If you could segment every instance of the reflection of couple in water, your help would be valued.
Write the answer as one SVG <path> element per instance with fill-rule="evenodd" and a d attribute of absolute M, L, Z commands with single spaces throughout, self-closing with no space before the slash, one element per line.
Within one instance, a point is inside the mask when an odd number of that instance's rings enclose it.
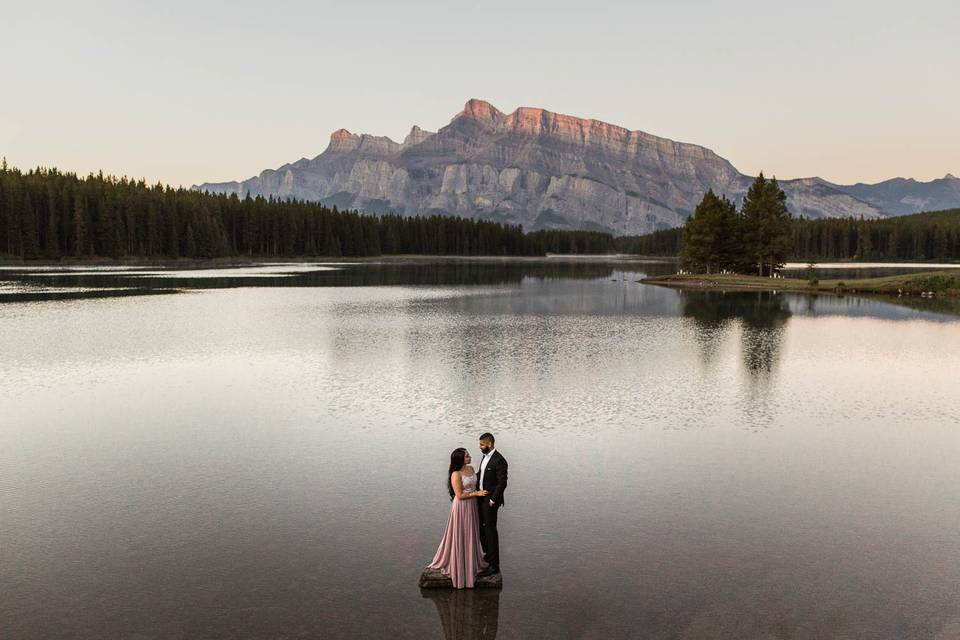
<path fill-rule="evenodd" d="M 432 600 L 437 610 L 445 640 L 494 640 L 498 632 L 500 590 L 496 589 L 447 589 L 421 589 L 423 597 Z"/>
<path fill-rule="evenodd" d="M 479 439 L 480 452 L 484 453 L 477 472 L 472 465 L 472 458 L 466 449 L 460 447 L 451 453 L 447 484 L 452 503 L 443 536 L 435 556 L 428 568 L 437 569 L 450 578 L 455 589 L 473 588 L 477 577 L 491 576 L 500 573 L 499 537 L 497 530 L 498 511 L 504 503 L 504 492 L 507 485 L 508 466 L 505 458 L 496 450 L 494 435 L 485 432 Z"/>

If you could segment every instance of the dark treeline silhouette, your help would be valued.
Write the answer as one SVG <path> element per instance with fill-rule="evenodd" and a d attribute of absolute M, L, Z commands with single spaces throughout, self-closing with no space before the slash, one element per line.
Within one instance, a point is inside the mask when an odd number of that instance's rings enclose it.
<path fill-rule="evenodd" d="M 543 253 L 572 254 L 608 254 L 616 252 L 615 239 L 611 234 L 593 231 L 543 230 L 527 233 L 528 240 Z"/>
<path fill-rule="evenodd" d="M 391 254 L 527 256 L 555 253 L 612 253 L 613 236 L 589 231 L 543 231 L 525 234 L 520 226 L 451 216 L 407 217 L 396 215 L 369 216 L 311 202 L 230 196 L 200 192 L 100 174 L 83 177 L 49 168 L 25 172 L 0 164 L 0 254 L 27 259 L 77 257 L 215 258 L 246 255 L 262 257 L 325 256 L 359 257 Z"/>
<path fill-rule="evenodd" d="M 913 214 L 878 220 L 865 220 L 853 218 L 834 218 L 813 220 L 801 218 L 792 220 L 793 248 L 789 258 L 796 261 L 825 260 L 904 261 L 921 261 L 926 260 L 949 261 L 960 260 L 960 209 Z M 683 227 L 664 230 L 641 236 L 620 237 L 615 239 L 618 250 L 624 253 L 637 253 L 656 256 L 677 256 L 681 252 Z"/>
<path fill-rule="evenodd" d="M 551 230 L 524 233 L 520 226 L 448 216 L 408 217 L 397 215 L 368 216 L 311 202 L 216 195 L 99 174 L 83 178 L 51 168 L 23 172 L 0 163 L 0 255 L 31 259 L 102 257 L 174 258 L 336 256 L 355 257 L 399 254 L 539 256 L 548 253 L 573 254 L 605 254 L 614 253 L 675 257 L 681 253 L 683 228 L 659 230 L 647 235 L 615 237 L 603 232 Z M 789 258 L 799 260 L 960 260 L 960 209 L 868 221 L 853 219 L 792 220 L 793 250 Z"/>
<path fill-rule="evenodd" d="M 902 260 L 934 260 L 941 261 L 960 260 L 960 208 L 902 216 L 880 220 L 834 219 L 808 220 L 802 219 L 795 221 L 793 226 L 794 248 L 794 257 L 801 260 L 820 259 L 844 259 L 889 261 Z"/>
<path fill-rule="evenodd" d="M 664 256 L 675 257 L 679 255 L 681 249 L 682 227 L 658 230 L 648 234 L 642 235 L 621 236 L 614 239 L 615 248 L 618 253 L 650 256 Z"/>

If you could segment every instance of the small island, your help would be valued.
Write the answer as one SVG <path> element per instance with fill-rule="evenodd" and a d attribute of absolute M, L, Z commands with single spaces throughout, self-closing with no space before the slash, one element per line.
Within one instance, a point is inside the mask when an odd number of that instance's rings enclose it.
<path fill-rule="evenodd" d="M 747 192 L 739 211 L 731 200 L 708 191 L 681 230 L 682 238 L 679 259 L 680 270 L 677 274 L 641 279 L 642 283 L 687 289 L 780 291 L 872 294 L 881 296 L 960 297 L 960 273 L 944 270 L 883 277 L 858 279 L 848 282 L 838 279 L 819 280 L 813 262 L 808 266 L 806 278 L 783 278 L 780 274 L 786 259 L 794 249 L 793 220 L 786 206 L 786 196 L 774 178 L 767 180 L 761 172 Z"/>

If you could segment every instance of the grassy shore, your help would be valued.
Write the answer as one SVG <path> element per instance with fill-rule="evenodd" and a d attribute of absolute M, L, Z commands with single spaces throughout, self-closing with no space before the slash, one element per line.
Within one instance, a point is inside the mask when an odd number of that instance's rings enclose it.
<path fill-rule="evenodd" d="M 958 298 L 960 294 L 960 269 L 925 272 L 885 277 L 841 280 L 837 279 L 813 280 L 786 278 L 774 278 L 729 274 L 711 275 L 701 274 L 660 276 L 643 279 L 642 283 L 688 289 L 721 290 L 748 290 L 869 294 L 887 296 L 916 296 L 929 295 Z"/>

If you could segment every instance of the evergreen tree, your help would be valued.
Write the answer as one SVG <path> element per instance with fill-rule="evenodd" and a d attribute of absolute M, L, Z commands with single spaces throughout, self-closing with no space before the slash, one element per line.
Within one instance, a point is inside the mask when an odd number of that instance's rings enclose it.
<path fill-rule="evenodd" d="M 39 242 L 37 228 L 38 225 L 36 211 L 33 205 L 34 200 L 30 196 L 29 191 L 23 201 L 23 209 L 21 217 L 22 238 L 21 249 L 21 257 L 30 258 L 35 258 L 39 256 Z"/>
<path fill-rule="evenodd" d="M 683 227 L 680 260 L 681 268 L 712 273 L 733 269 L 739 261 L 738 241 L 739 237 L 739 221 L 735 205 L 724 197 L 717 196 L 709 189 L 697 207 L 693 215 Z"/>
<path fill-rule="evenodd" d="M 197 257 L 197 250 L 198 252 L 197 242 L 192 224 L 188 222 L 185 229 L 184 248 L 183 253 L 186 257 L 191 258 Z"/>
<path fill-rule="evenodd" d="M 75 257 L 80 257 L 86 253 L 86 208 L 84 200 L 80 195 L 75 195 L 71 220 L 73 229 L 72 230 L 73 241 L 72 252 Z"/>
<path fill-rule="evenodd" d="M 767 181 L 761 172 L 749 188 L 742 205 L 742 223 L 743 227 L 742 250 L 745 263 L 754 265 L 760 276 L 773 275 L 783 264 L 792 250 L 793 236 L 791 228 L 791 217 L 786 205 L 786 195 L 779 187 L 776 178 Z"/>
<path fill-rule="evenodd" d="M 44 238 L 44 256 L 49 259 L 60 259 L 60 254 L 59 228 L 58 211 L 51 206 L 50 210 L 47 217 L 47 226 Z"/>
<path fill-rule="evenodd" d="M 871 235 L 861 215 L 860 222 L 856 227 L 856 231 L 857 241 L 856 239 L 857 249 L 855 258 L 859 260 L 869 260 L 872 256 L 873 251 Z"/>

